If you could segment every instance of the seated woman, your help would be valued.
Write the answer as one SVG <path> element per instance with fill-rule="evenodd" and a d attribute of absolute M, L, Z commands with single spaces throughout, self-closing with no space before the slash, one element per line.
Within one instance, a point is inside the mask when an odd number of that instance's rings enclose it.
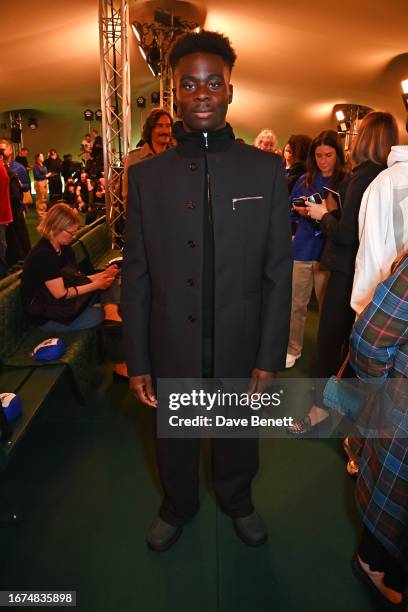
<path fill-rule="evenodd" d="M 78 270 L 73 249 L 69 246 L 75 237 L 78 227 L 77 213 L 64 203 L 58 203 L 44 216 L 38 228 L 41 238 L 28 254 L 24 263 L 21 286 L 23 306 L 31 321 L 45 331 L 54 333 L 92 328 L 100 324 L 104 319 L 104 310 L 96 302 L 100 300 L 105 305 L 119 304 L 119 285 L 115 281 L 118 271 L 117 266 L 111 266 L 102 272 L 83 277 L 80 285 L 71 284 L 67 278 Z M 52 320 L 46 316 L 48 303 L 53 301 L 57 304 L 69 300 L 81 299 L 83 308 L 71 322 Z M 83 296 L 89 294 L 89 301 L 84 304 Z"/>

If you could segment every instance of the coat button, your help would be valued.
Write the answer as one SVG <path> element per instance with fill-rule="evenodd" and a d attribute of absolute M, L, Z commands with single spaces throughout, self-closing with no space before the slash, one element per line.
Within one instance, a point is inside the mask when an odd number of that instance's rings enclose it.
<path fill-rule="evenodd" d="M 190 240 L 189 240 L 187 244 L 189 248 L 195 248 L 196 244 L 194 241 Z"/>
<path fill-rule="evenodd" d="M 191 286 L 191 287 L 195 285 L 195 283 L 193 279 L 189 278 L 188 280 L 187 278 L 187 285 Z"/>
<path fill-rule="evenodd" d="M 193 201 L 189 200 L 186 204 L 186 207 L 189 209 L 194 209 L 195 207 L 195 203 L 194 205 Z"/>
<path fill-rule="evenodd" d="M 197 170 L 198 166 L 196 162 L 190 162 L 189 167 L 190 170 L 193 171 Z"/>
<path fill-rule="evenodd" d="M 197 319 L 195 319 L 197 318 L 191 315 L 188 316 L 188 321 L 192 322 L 190 323 L 195 323 Z"/>

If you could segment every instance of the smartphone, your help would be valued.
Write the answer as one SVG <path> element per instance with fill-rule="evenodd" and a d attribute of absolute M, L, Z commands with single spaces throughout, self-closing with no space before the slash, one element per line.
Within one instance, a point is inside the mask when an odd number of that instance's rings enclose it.
<path fill-rule="evenodd" d="M 315 193 L 308 197 L 308 201 L 311 203 L 318 204 L 322 204 L 323 200 L 319 193 L 315 192 L 317 193 Z"/>
<path fill-rule="evenodd" d="M 333 198 L 335 201 L 338 207 L 338 208 L 342 208 L 342 203 L 340 194 L 332 189 L 327 187 L 324 187 L 323 189 L 332 194 Z"/>
<path fill-rule="evenodd" d="M 299 207 L 306 207 L 306 203 L 304 199 L 300 197 L 296 198 L 294 198 L 291 203 L 292 203 L 292 205 Z"/>

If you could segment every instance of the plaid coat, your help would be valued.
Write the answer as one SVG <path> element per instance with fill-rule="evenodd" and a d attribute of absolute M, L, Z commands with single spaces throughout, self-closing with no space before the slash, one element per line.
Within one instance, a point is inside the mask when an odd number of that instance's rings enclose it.
<path fill-rule="evenodd" d="M 389 552 L 408 566 L 408 379 L 408 257 L 400 265 L 390 277 L 378 285 L 372 301 L 365 309 L 355 324 L 351 337 L 351 363 L 360 379 L 373 383 L 384 383 L 383 393 L 373 397 L 366 408 L 364 418 L 369 414 L 376 415 L 377 435 L 366 439 L 363 448 L 356 490 L 356 499 L 365 525 Z"/>

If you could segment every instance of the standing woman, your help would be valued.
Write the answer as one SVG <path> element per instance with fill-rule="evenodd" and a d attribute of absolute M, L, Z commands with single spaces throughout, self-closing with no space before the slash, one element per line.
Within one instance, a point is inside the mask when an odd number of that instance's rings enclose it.
<path fill-rule="evenodd" d="M 50 149 L 48 156 L 45 162 L 47 169 L 50 174 L 48 178 L 49 193 L 50 199 L 50 205 L 53 205 L 54 203 L 62 198 L 62 184 L 61 179 L 62 161 L 59 157 L 57 151 L 54 149 Z"/>
<path fill-rule="evenodd" d="M 321 311 L 329 273 L 320 269 L 320 258 L 324 242 L 324 238 L 320 224 L 308 217 L 308 208 L 293 206 L 298 222 L 298 226 L 293 242 L 293 252 L 294 262 L 292 288 L 292 305 L 290 331 L 286 365 L 287 368 L 293 367 L 297 359 L 301 356 L 308 305 L 313 288 Z M 344 154 L 341 144 L 336 132 L 331 130 L 323 132 L 312 141 L 307 160 L 307 173 L 300 177 L 293 188 L 291 198 L 301 197 L 305 199 L 315 193 L 319 193 L 323 199 L 326 195 L 324 187 L 329 187 L 337 191 L 346 174 Z"/>
<path fill-rule="evenodd" d="M 306 171 L 306 163 L 308 154 L 312 140 L 309 136 L 300 134 L 295 134 L 290 136 L 289 140 L 284 149 L 283 154 L 285 172 L 287 177 L 289 194 L 291 194 L 293 188 L 297 181 Z"/>
<path fill-rule="evenodd" d="M 408 391 L 407 387 L 408 365 L 408 259 L 406 256 L 391 276 L 377 286 L 373 299 L 363 311 L 355 324 L 351 337 L 351 363 L 358 377 L 376 388 L 383 383 L 381 391 L 372 397 L 364 412 L 364 418 L 368 412 L 376 417 L 370 421 L 370 437 L 364 440 L 360 465 L 360 472 L 356 486 L 356 499 L 363 523 L 362 538 L 352 565 L 355 573 L 386 606 L 386 610 L 407 610 L 402 601 L 407 585 L 408 534 L 408 512 L 407 508 L 408 492 Z"/>
<path fill-rule="evenodd" d="M 47 210 L 48 185 L 47 180 L 51 175 L 44 163 L 44 155 L 38 152 L 35 156 L 35 160 L 33 168 L 34 182 L 34 187 L 36 194 L 36 209 L 40 218 L 43 217 Z"/>
<path fill-rule="evenodd" d="M 281 151 L 277 147 L 278 143 L 278 139 L 275 132 L 271 129 L 265 128 L 258 134 L 254 142 L 254 146 L 262 150 L 274 153 L 281 155 Z"/>
<path fill-rule="evenodd" d="M 356 256 L 359 244 L 358 233 L 358 221 L 360 206 L 364 192 L 377 175 L 387 167 L 387 158 L 392 146 L 398 143 L 398 128 L 395 118 L 389 113 L 376 111 L 368 114 L 361 123 L 358 135 L 354 143 L 351 158 L 353 168 L 351 177 L 346 187 L 343 209 L 329 212 L 324 203 L 320 205 L 312 204 L 307 207 L 310 217 L 320 222 L 321 229 L 326 237 L 326 242 L 320 262 L 322 268 L 331 272 L 327 287 L 320 319 L 317 343 L 316 388 L 314 403 L 306 417 L 289 427 L 290 434 L 301 435 L 311 432 L 317 425 L 329 416 L 323 405 L 323 394 L 324 380 L 337 373 L 348 351 L 349 337 L 355 318 L 355 313 L 350 305 L 354 274 Z"/>

